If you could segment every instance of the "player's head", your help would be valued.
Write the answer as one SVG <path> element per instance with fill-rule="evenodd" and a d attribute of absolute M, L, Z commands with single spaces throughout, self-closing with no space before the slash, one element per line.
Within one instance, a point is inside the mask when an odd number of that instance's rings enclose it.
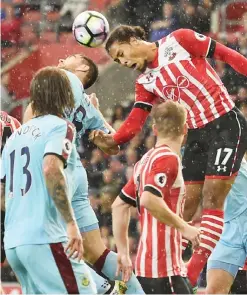
<path fill-rule="evenodd" d="M 56 67 L 47 67 L 38 71 L 34 77 L 31 83 L 30 90 L 30 100 L 32 108 L 33 113 L 37 116 L 41 116 L 50 114 L 55 115 L 61 117 L 66 113 L 70 113 L 74 107 L 74 98 L 72 90 L 70 84 L 70 82 L 65 72 L 61 70 Z"/>
<path fill-rule="evenodd" d="M 146 70 L 147 62 L 147 51 L 146 44 L 145 31 L 141 27 L 137 26 L 132 26 L 122 25 L 113 30 L 108 39 L 105 47 L 107 51 L 114 61 L 119 63 L 124 66 L 142 71 Z"/>
<path fill-rule="evenodd" d="M 70 56 L 65 59 L 60 59 L 59 62 L 58 67 L 69 71 L 75 74 L 81 81 L 84 87 L 84 89 L 86 89 L 93 85 L 96 81 L 98 77 L 98 68 L 94 62 L 92 60 L 85 56 L 81 54 L 76 54 Z"/>
<path fill-rule="evenodd" d="M 166 101 L 166 102 L 156 105 L 153 110 L 153 119 L 154 123 L 153 126 L 153 130 L 156 135 L 161 138 L 166 138 L 175 139 L 184 136 L 187 132 L 187 126 L 186 122 L 187 114 L 185 109 L 182 105 L 177 102 L 170 101 Z"/>

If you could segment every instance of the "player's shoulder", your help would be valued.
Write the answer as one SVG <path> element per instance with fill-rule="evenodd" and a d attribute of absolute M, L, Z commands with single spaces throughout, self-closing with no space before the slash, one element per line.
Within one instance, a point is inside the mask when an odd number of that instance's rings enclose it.
<path fill-rule="evenodd" d="M 167 165 L 172 167 L 175 168 L 179 165 L 180 161 L 180 159 L 178 155 L 167 146 L 165 145 L 164 145 L 154 149 L 150 155 L 151 162 L 151 166 L 153 167 L 161 165 Z"/>
<path fill-rule="evenodd" d="M 23 127 L 24 129 L 26 125 L 34 125 L 42 131 L 42 132 L 47 134 L 55 132 L 66 132 L 67 130 L 71 130 L 71 132 L 75 132 L 75 128 L 73 124 L 68 120 L 64 118 L 52 115 L 45 115 L 45 116 L 33 118 L 33 119 L 28 121 L 27 123 L 23 125 Z"/>

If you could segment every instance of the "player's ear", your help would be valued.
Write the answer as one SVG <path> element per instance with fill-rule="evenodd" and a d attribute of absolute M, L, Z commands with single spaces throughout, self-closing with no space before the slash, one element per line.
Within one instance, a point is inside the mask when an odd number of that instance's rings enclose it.
<path fill-rule="evenodd" d="M 78 71 L 85 72 L 89 71 L 90 66 L 89 68 L 89 66 L 85 64 L 82 64 L 75 69 Z"/>
<path fill-rule="evenodd" d="M 155 122 L 152 126 L 152 128 L 153 132 L 156 137 L 158 136 L 158 133 L 157 128 Z"/>
<path fill-rule="evenodd" d="M 139 40 L 134 37 L 131 37 L 130 40 L 130 44 L 133 45 L 138 45 L 139 41 Z"/>

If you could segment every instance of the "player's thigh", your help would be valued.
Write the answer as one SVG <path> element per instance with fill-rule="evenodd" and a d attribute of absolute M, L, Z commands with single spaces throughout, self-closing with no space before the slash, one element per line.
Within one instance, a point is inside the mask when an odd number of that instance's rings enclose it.
<path fill-rule="evenodd" d="M 229 272 L 222 269 L 210 269 L 207 273 L 207 282 L 206 293 L 209 294 L 228 294 L 232 285 L 234 278 Z"/>
<path fill-rule="evenodd" d="M 241 163 L 247 147 L 247 122 L 239 110 L 235 108 L 233 110 L 221 117 L 217 119 L 209 125 L 209 133 L 211 138 L 212 138 L 210 147 L 209 148 L 207 166 L 206 175 L 206 179 L 224 179 L 230 178 L 235 175 L 239 171 Z"/>
<path fill-rule="evenodd" d="M 211 209 L 223 209 L 226 197 L 230 191 L 236 177 L 234 175 L 233 177 L 225 179 L 209 178 L 205 179 L 202 192 L 203 200 L 203 208 Z"/>
<path fill-rule="evenodd" d="M 196 212 L 201 200 L 203 184 L 197 183 L 187 183 L 186 186 L 186 195 L 184 208 L 184 212 L 183 217 L 186 222 L 191 221 Z"/>
<path fill-rule="evenodd" d="M 84 251 L 84 256 L 85 260 L 91 264 L 93 264 L 97 261 L 104 251 L 105 251 L 106 247 L 101 237 L 101 234 L 99 229 L 96 229 L 88 231 L 82 232 Z"/>
<path fill-rule="evenodd" d="M 188 133 L 187 140 L 185 145 L 184 150 L 182 162 L 183 168 L 183 177 L 186 184 L 203 184 L 205 177 L 206 170 L 207 166 L 207 162 L 209 146 L 208 132 L 205 127 L 201 129 L 197 129 L 189 130 Z"/>
<path fill-rule="evenodd" d="M 34 282 L 39 288 L 43 294 L 78 294 L 79 292 L 77 281 L 74 274 L 70 260 L 67 257 L 64 251 L 63 243 L 53 243 L 55 244 L 31 245 L 26 245 L 18 248 L 18 256 L 22 263 L 25 267 L 27 271 L 29 276 L 31 276 Z"/>
<path fill-rule="evenodd" d="M 38 289 L 34 283 L 32 279 L 28 274 L 27 270 L 26 269 L 20 260 L 17 254 L 17 248 L 13 248 L 11 249 L 6 250 L 6 254 L 8 261 L 18 280 L 21 286 L 23 295 L 24 294 L 41 294 L 41 293 Z"/>

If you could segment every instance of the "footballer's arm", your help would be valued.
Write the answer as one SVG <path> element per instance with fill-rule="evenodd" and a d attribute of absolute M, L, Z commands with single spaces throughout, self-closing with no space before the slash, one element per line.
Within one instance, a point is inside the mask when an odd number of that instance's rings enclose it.
<path fill-rule="evenodd" d="M 125 202 L 118 196 L 112 205 L 112 218 L 113 234 L 116 244 L 118 255 L 118 266 L 116 275 L 119 275 L 120 271 L 122 272 L 122 277 L 123 281 L 127 282 L 130 278 L 132 274 L 132 265 L 129 254 L 129 246 L 128 231 L 130 219 L 130 209 L 131 205 Z"/>
<path fill-rule="evenodd" d="M 43 172 L 46 184 L 48 191 L 54 202 L 56 207 L 60 213 L 66 223 L 67 229 L 67 233 L 69 240 L 68 244 L 65 249 L 65 251 L 69 250 L 68 257 L 78 258 L 78 262 L 82 259 L 83 255 L 83 250 L 82 239 L 77 225 L 72 207 L 68 197 L 68 191 L 66 179 L 64 173 L 64 162 L 59 157 L 55 155 L 48 154 L 44 157 L 43 164 Z"/>
<path fill-rule="evenodd" d="M 140 199 L 140 205 L 147 209 L 152 215 L 154 217 L 159 221 L 171 227 L 173 227 L 180 231 L 184 237 L 191 241 L 194 247 L 198 246 L 199 244 L 199 232 L 196 228 L 189 225 L 169 208 L 163 198 L 152 193 L 148 191 L 144 191 Z"/>
<path fill-rule="evenodd" d="M 172 34 L 181 45 L 193 56 L 198 57 L 209 58 L 213 58 L 217 60 L 220 60 L 230 65 L 234 69 L 241 74 L 247 76 L 247 59 L 242 55 L 238 52 L 210 38 L 200 34 L 192 30 L 188 29 L 180 29 L 173 32 Z"/>
<path fill-rule="evenodd" d="M 45 178 L 46 184 L 48 191 L 54 202 L 56 206 L 66 223 L 75 222 L 75 219 L 72 207 L 68 198 L 68 190 L 66 180 L 64 173 L 64 163 L 58 156 L 54 155 L 47 155 L 44 157 L 43 168 L 43 173 Z"/>

